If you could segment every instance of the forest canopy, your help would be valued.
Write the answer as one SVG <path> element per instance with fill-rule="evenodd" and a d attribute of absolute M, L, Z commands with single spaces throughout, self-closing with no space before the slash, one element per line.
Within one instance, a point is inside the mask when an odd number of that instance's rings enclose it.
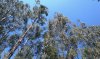
<path fill-rule="evenodd" d="M 76 21 L 80 24 L 79 25 L 72 22 L 71 21 L 68 17 L 64 16 L 62 13 L 56 12 L 54 16 L 51 20 L 48 20 L 47 18 L 49 14 L 48 10 L 50 10 L 45 5 L 41 4 L 40 0 L 35 0 L 35 5 L 32 10 L 30 10 L 30 6 L 28 4 L 24 4 L 23 1 L 15 0 L 0 0 L 0 59 L 99 59 L 100 57 L 100 26 L 88 26 L 84 23 L 80 21 L 82 20 L 78 20 Z"/>

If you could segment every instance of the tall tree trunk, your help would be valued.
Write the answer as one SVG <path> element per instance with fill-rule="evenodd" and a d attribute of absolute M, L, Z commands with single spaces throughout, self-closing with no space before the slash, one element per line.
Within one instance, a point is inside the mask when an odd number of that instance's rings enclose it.
<path fill-rule="evenodd" d="M 18 47 L 21 43 L 23 39 L 26 34 L 31 28 L 33 26 L 29 26 L 29 27 L 25 32 L 19 39 L 15 45 L 13 46 L 8 54 L 4 59 L 10 59 L 14 52 Z"/>

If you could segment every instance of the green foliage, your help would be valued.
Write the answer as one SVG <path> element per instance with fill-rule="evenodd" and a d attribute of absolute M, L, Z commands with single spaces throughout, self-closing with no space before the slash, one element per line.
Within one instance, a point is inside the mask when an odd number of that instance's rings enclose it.
<path fill-rule="evenodd" d="M 75 51 L 76 50 L 71 47 L 68 54 L 67 58 L 69 59 L 71 59 L 69 58 L 74 59 L 77 54 L 77 52 Z"/>
<path fill-rule="evenodd" d="M 0 34 L 4 33 L 3 32 L 3 27 L 4 26 L 0 25 Z"/>
<path fill-rule="evenodd" d="M 31 11 L 28 4 L 24 4 L 22 1 L 12 0 L 5 0 L 5 2 L 2 1 L 2 3 L 0 3 L 0 47 L 5 47 L 5 42 L 11 47 L 16 43 L 21 36 L 22 34 L 21 35 L 17 34 L 13 34 L 12 36 L 8 36 L 10 35 L 7 33 L 15 31 L 16 29 L 21 30 L 22 30 L 23 34 L 26 30 L 26 24 L 28 20 L 27 20 L 28 18 L 33 19 L 34 19 L 35 22 L 32 25 L 32 26 L 31 30 L 29 30 L 24 38 L 28 38 L 31 39 L 27 42 L 29 43 L 31 42 L 30 46 L 27 46 L 27 44 L 23 45 L 22 43 L 24 42 L 24 40 L 22 40 L 23 42 L 19 45 L 22 46 L 21 50 L 20 50 L 15 58 L 16 59 L 32 59 L 33 55 L 32 49 L 34 45 L 35 47 L 36 46 L 38 50 L 38 54 L 40 54 L 41 53 L 41 49 L 42 43 L 35 43 L 40 45 L 37 45 L 37 46 L 32 43 L 33 40 L 40 38 L 43 36 L 44 41 L 44 45 L 42 53 L 44 53 L 46 54 L 46 59 L 58 59 L 62 57 L 62 59 L 66 59 L 65 58 L 70 59 L 74 59 L 77 55 L 78 57 L 77 51 L 81 49 L 82 51 L 82 58 L 85 59 L 99 59 L 100 57 L 100 26 L 86 26 L 86 24 L 81 22 L 80 23 L 80 20 L 77 21 L 81 24 L 80 25 L 78 28 L 77 24 L 73 24 L 69 19 L 62 14 L 60 13 L 56 13 L 53 19 L 49 21 L 47 31 L 43 34 L 41 34 L 44 30 L 41 28 L 47 21 L 46 17 L 44 15 L 48 16 L 48 8 L 45 6 L 41 4 L 39 0 L 35 3 L 41 6 L 39 8 L 37 5 L 33 7 L 33 11 Z M 68 51 L 67 55 L 64 57 L 64 55 L 58 56 L 59 52 L 60 54 L 59 49 L 61 49 L 61 51 Z M 82 48 L 78 48 L 78 42 L 83 43 L 85 46 Z M 11 16 L 13 16 L 13 19 L 11 20 L 8 18 Z M 0 49 L 0 53 L 4 50 L 2 49 L 4 48 Z"/>
<path fill-rule="evenodd" d="M 44 15 L 48 16 L 47 8 L 48 9 L 46 6 L 42 5 L 41 4 L 39 8 L 40 12 L 38 13 L 42 14 L 46 14 Z"/>
<path fill-rule="evenodd" d="M 49 59 L 47 58 L 52 59 L 57 59 L 57 52 L 56 48 L 55 48 L 51 46 L 46 46 L 44 50 L 44 52 L 48 55 L 46 59 Z"/>
<path fill-rule="evenodd" d="M 28 39 L 34 40 L 36 38 L 33 36 Z"/>
<path fill-rule="evenodd" d="M 24 46 L 19 52 L 15 58 L 16 59 L 32 59 L 33 54 L 31 48 L 28 46 Z"/>

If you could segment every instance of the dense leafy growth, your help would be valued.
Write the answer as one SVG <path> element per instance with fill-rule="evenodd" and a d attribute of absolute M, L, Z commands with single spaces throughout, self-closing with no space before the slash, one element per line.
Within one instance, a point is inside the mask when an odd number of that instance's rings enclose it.
<path fill-rule="evenodd" d="M 78 20 L 79 25 L 73 23 L 66 17 L 63 14 L 59 13 L 55 13 L 54 18 L 50 20 L 47 21 L 48 12 L 48 8 L 45 6 L 41 4 L 40 5 L 40 0 L 36 0 L 35 3 L 36 1 L 35 7 L 34 5 L 33 10 L 30 10 L 30 6 L 28 4 L 24 4 L 22 1 L 16 0 L 0 0 L 0 59 L 11 59 L 9 58 L 18 59 L 99 59 L 100 57 L 100 26 L 86 26 L 86 24 L 81 22 L 82 21 Z"/>

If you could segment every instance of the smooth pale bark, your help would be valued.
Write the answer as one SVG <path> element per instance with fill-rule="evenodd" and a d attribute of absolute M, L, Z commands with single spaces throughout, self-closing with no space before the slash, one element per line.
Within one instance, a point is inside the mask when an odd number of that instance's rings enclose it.
<path fill-rule="evenodd" d="M 19 39 L 16 44 L 12 47 L 7 57 L 7 58 L 4 58 L 7 59 L 8 58 L 9 59 L 10 59 L 13 54 L 18 47 L 21 43 L 24 37 L 31 28 L 33 26 L 29 26 L 29 27 L 25 32 Z"/>

